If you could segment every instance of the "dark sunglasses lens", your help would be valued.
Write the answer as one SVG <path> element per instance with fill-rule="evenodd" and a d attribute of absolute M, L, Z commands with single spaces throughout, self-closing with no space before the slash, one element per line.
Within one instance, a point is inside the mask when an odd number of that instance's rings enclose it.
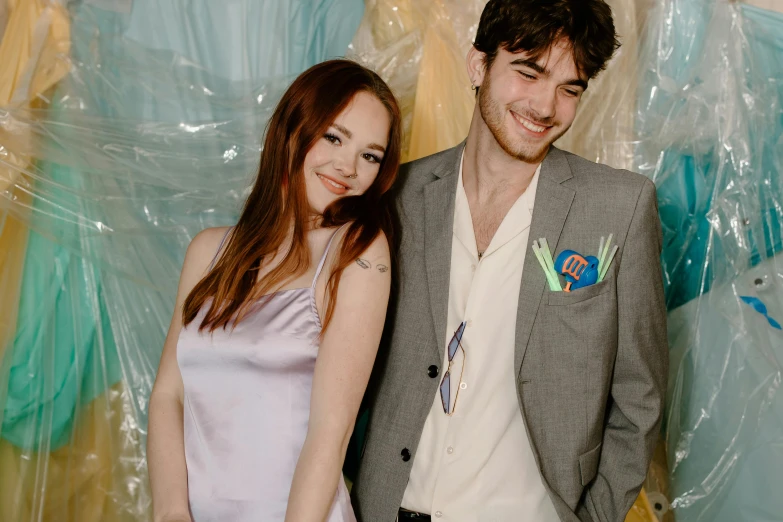
<path fill-rule="evenodd" d="M 440 394 L 444 411 L 446 414 L 450 413 L 450 372 L 447 372 L 444 376 L 443 380 L 440 386 Z"/>

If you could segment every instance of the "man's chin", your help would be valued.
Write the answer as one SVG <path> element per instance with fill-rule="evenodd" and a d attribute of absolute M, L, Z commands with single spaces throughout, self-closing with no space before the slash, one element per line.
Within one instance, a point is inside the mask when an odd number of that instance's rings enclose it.
<path fill-rule="evenodd" d="M 551 146 L 564 132 L 555 127 L 548 130 L 547 136 L 537 139 L 533 137 L 524 137 L 509 128 L 494 128 L 490 125 L 489 127 L 496 141 L 505 152 L 508 155 L 518 160 L 533 164 L 543 161 Z"/>
<path fill-rule="evenodd" d="M 510 154 L 518 159 L 530 163 L 540 163 L 546 156 L 553 144 L 562 136 L 563 132 L 548 136 L 546 140 L 521 140 L 515 144 L 515 148 L 516 154 Z"/>
<path fill-rule="evenodd" d="M 513 148 L 507 147 L 503 147 L 506 151 L 510 155 L 521 161 L 529 163 L 540 163 L 546 155 L 553 142 L 546 142 L 532 147 L 529 143 L 521 144 L 514 144 L 517 146 Z"/>

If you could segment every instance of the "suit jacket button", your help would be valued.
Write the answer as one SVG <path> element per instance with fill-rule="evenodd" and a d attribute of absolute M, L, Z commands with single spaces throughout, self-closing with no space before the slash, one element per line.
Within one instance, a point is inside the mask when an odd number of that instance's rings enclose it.
<path fill-rule="evenodd" d="M 438 366 L 434 365 L 430 365 L 428 369 L 428 376 L 431 378 L 435 378 L 439 375 L 439 370 Z"/>
<path fill-rule="evenodd" d="M 405 462 L 409 461 L 411 457 L 410 452 L 407 448 L 403 448 L 403 449 L 401 452 L 402 460 Z"/>

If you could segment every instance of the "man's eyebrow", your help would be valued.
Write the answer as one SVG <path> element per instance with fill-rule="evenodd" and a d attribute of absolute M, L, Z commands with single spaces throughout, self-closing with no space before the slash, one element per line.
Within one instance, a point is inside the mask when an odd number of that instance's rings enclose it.
<path fill-rule="evenodd" d="M 550 71 L 549 71 L 534 61 L 527 59 L 518 58 L 509 63 L 512 65 L 519 65 L 527 67 L 533 70 L 538 73 L 548 77 L 550 75 Z"/>
<path fill-rule="evenodd" d="M 581 87 L 583 91 L 587 89 L 587 82 L 581 79 L 574 79 L 566 82 L 565 85 L 569 85 L 574 86 Z"/>

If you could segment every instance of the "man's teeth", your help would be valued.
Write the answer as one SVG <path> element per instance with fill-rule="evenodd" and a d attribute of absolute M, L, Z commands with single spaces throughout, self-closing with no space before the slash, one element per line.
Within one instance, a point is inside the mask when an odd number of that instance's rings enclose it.
<path fill-rule="evenodd" d="M 533 124 L 530 122 L 524 119 L 520 118 L 520 120 L 523 126 L 528 129 L 534 132 L 540 133 L 545 131 L 546 127 Z"/>

